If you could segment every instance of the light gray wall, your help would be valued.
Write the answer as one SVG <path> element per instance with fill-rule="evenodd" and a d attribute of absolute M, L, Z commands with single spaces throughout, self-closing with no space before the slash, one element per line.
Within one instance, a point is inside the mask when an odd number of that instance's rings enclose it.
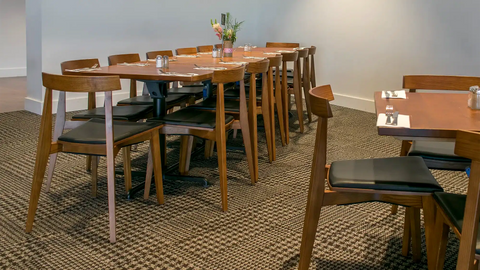
<path fill-rule="evenodd" d="M 317 84 L 331 84 L 338 104 L 368 111 L 373 111 L 373 92 L 388 89 L 398 89 L 402 87 L 402 76 L 409 74 L 480 75 L 480 21 L 477 14 L 480 9 L 480 1 L 476 0 L 361 0 L 311 0 L 283 1 L 279 6 L 275 0 L 264 0 L 263 3 L 272 7 L 271 12 L 264 12 L 259 21 L 258 39 L 262 44 L 266 41 L 283 41 L 300 42 L 305 46 L 317 45 L 316 65 L 317 69 Z"/>
<path fill-rule="evenodd" d="M 26 76 L 26 26 L 25 19 L 26 21 L 25 8 L 25 0 L 0 0 L 0 77 L 5 77 Z"/>
<path fill-rule="evenodd" d="M 87 58 L 99 58 L 101 65 L 107 65 L 107 57 L 114 54 L 129 53 L 139 53 L 143 60 L 147 51 L 170 49 L 220 43 L 210 26 L 210 18 L 220 19 L 220 13 L 230 11 L 235 18 L 246 21 L 238 36 L 237 44 L 242 44 L 247 42 L 255 43 L 258 19 L 261 10 L 253 8 L 255 0 L 234 1 L 204 0 L 200 1 L 194 0 L 161 1 L 157 0 L 84 0 L 80 1 L 64 0 L 41 0 L 41 15 L 42 71 L 60 74 L 60 63 L 67 60 Z M 41 97 L 42 87 L 32 87 L 32 94 L 26 99 L 26 109 L 37 113 L 41 111 L 42 102 Z M 73 110 L 82 108 L 86 108 L 86 95 L 67 95 L 67 109 Z M 118 100 L 128 96 L 128 83 L 124 83 L 122 92 L 114 94 L 114 99 Z M 42 85 L 40 80 L 37 85 Z"/>

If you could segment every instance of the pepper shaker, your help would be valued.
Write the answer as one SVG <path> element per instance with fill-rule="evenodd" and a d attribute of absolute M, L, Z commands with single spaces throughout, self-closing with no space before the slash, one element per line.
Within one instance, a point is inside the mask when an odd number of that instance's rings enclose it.
<path fill-rule="evenodd" d="M 478 110 L 480 109 L 480 87 L 478 86 L 472 86 L 471 88 L 470 86 L 469 92 L 468 105 L 471 109 Z"/>
<path fill-rule="evenodd" d="M 161 55 L 157 55 L 156 58 L 156 68 L 163 68 L 164 66 L 163 57 Z"/>
<path fill-rule="evenodd" d="M 169 59 L 168 55 L 164 55 L 166 56 L 163 56 L 163 67 L 168 69 L 169 67 Z"/>

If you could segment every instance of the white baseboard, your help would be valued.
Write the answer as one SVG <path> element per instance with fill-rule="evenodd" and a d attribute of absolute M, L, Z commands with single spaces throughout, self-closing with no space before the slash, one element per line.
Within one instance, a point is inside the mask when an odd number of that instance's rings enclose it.
<path fill-rule="evenodd" d="M 17 67 L 15 68 L 0 68 L 0 78 L 5 77 L 15 77 L 26 76 L 26 67 Z"/>
<path fill-rule="evenodd" d="M 67 93 L 66 110 L 70 111 L 87 110 L 88 99 L 86 95 L 81 97 L 68 98 L 68 94 Z M 43 100 L 39 100 L 27 97 L 25 99 L 25 110 L 41 115 L 43 110 Z M 114 105 L 119 101 L 130 97 L 128 92 L 123 93 L 123 92 L 113 93 L 113 103 Z M 96 101 L 97 106 L 103 106 L 104 100 L 104 96 L 101 94 L 97 94 Z M 58 103 L 58 99 L 54 99 L 52 106 L 52 113 L 56 113 Z"/>
<path fill-rule="evenodd" d="M 375 112 L 375 108 L 374 101 L 373 99 L 368 99 L 357 97 L 342 94 L 334 93 L 335 100 L 332 103 L 332 104 L 350 108 L 373 113 Z"/>

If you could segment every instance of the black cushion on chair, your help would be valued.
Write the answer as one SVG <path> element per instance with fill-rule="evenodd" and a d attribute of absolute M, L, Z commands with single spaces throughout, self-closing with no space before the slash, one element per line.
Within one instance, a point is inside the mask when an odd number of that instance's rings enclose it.
<path fill-rule="evenodd" d="M 57 140 L 74 143 L 95 144 L 106 144 L 106 136 L 105 119 L 91 119 L 82 125 L 71 130 L 60 136 Z M 113 121 L 114 141 L 116 142 L 151 129 L 159 125 L 157 123 L 143 123 L 135 122 Z"/>
<path fill-rule="evenodd" d="M 226 90 L 224 93 L 224 97 L 227 99 L 239 99 L 240 97 L 240 89 L 236 88 L 234 88 L 232 89 Z M 261 100 L 262 92 L 263 91 L 256 91 L 256 98 Z M 246 95 L 247 100 L 249 97 L 249 92 L 250 94 L 249 88 L 245 87 Z"/>
<path fill-rule="evenodd" d="M 187 85 L 189 86 L 177 87 L 167 89 L 167 91 L 169 95 L 169 97 L 179 95 L 193 95 L 197 97 L 202 97 L 203 95 L 203 90 L 204 86 L 202 85 Z"/>
<path fill-rule="evenodd" d="M 387 158 L 340 161 L 332 162 L 329 175 L 329 181 L 332 187 L 383 190 L 415 192 L 429 192 L 444 191 L 429 171 L 422 158 L 418 157 L 394 157 Z"/>
<path fill-rule="evenodd" d="M 147 118 L 149 114 L 153 111 L 153 105 L 138 105 L 136 106 L 114 106 L 112 112 L 113 118 L 114 120 L 129 121 L 137 121 L 141 119 Z M 72 117 L 72 119 L 77 120 L 86 120 L 94 118 L 105 118 L 105 107 L 99 107 L 88 111 L 84 113 L 77 114 Z"/>
<path fill-rule="evenodd" d="M 216 108 L 216 99 L 215 97 L 211 97 L 196 104 L 189 106 L 191 108 L 207 110 L 215 110 Z M 240 109 L 240 102 L 236 100 L 232 100 L 226 99 L 224 103 L 226 112 L 230 112 L 239 113 Z"/>
<path fill-rule="evenodd" d="M 448 217 L 452 223 L 458 230 L 461 234 L 462 229 L 464 214 L 466 202 L 466 195 L 453 194 L 449 193 L 439 192 L 435 192 L 433 197 Z M 480 254 L 480 234 L 478 234 L 476 244 L 476 254 Z"/>
<path fill-rule="evenodd" d="M 138 96 L 131 98 L 122 100 L 117 103 L 117 105 L 148 105 L 153 106 L 153 99 L 148 95 L 146 96 Z M 168 95 L 166 99 L 167 106 L 169 106 L 177 104 L 182 102 L 188 100 L 189 96 L 190 95 L 184 95 L 176 94 L 174 95 Z"/>
<path fill-rule="evenodd" d="M 147 122 L 153 122 L 172 125 L 177 125 L 197 127 L 207 128 L 214 129 L 216 126 L 216 113 L 211 111 L 203 111 L 192 108 L 192 106 L 190 106 L 179 110 L 160 118 L 153 118 L 147 119 Z M 227 124 L 234 120 L 233 116 L 229 115 L 225 115 L 225 124 Z"/>

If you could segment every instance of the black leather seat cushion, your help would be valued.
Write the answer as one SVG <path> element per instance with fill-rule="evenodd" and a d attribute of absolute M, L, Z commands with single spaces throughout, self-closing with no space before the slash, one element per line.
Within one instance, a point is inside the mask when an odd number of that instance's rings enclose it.
<path fill-rule="evenodd" d="M 71 142 L 73 143 L 96 144 L 106 144 L 106 136 L 105 119 L 91 119 L 84 124 L 67 132 L 59 137 L 59 141 Z M 113 121 L 114 141 L 116 142 L 151 129 L 159 125 L 158 123 L 143 123 L 135 122 Z"/>
<path fill-rule="evenodd" d="M 469 159 L 458 156 L 444 155 L 434 153 L 418 151 L 412 151 L 408 153 L 408 156 L 418 156 L 423 158 L 427 166 L 432 169 L 455 170 L 459 170 L 463 171 L 467 167 L 471 165 L 471 160 Z"/>
<path fill-rule="evenodd" d="M 235 89 L 230 89 L 225 91 L 224 93 L 224 97 L 230 99 L 239 99 L 240 97 L 240 90 L 237 88 L 233 88 Z M 256 91 L 256 98 L 260 100 L 261 100 L 262 92 L 263 91 Z M 249 96 L 249 92 L 250 94 L 249 88 L 245 87 L 246 97 L 248 100 Z"/>
<path fill-rule="evenodd" d="M 122 100 L 117 103 L 117 105 L 148 105 L 153 106 L 153 99 L 148 95 L 146 96 L 138 96 L 131 98 Z M 177 104 L 182 102 L 188 100 L 189 96 L 189 95 L 172 94 L 167 96 L 166 99 L 167 106 Z"/>
<path fill-rule="evenodd" d="M 191 108 L 206 110 L 215 110 L 216 108 L 216 99 L 215 97 L 211 97 L 198 103 L 194 105 L 188 106 Z M 225 99 L 225 110 L 226 112 L 230 112 L 239 113 L 240 109 L 240 102 L 236 100 L 229 99 Z"/>
<path fill-rule="evenodd" d="M 330 168 L 329 179 L 331 186 L 341 188 L 354 188 L 363 189 L 386 190 L 416 192 L 427 192 L 444 191 L 429 171 L 422 158 L 418 157 L 394 157 L 392 158 L 384 158 L 359 160 L 337 161 L 332 163 Z"/>
<path fill-rule="evenodd" d="M 129 121 L 137 121 L 148 117 L 150 113 L 154 110 L 152 105 L 137 105 L 135 106 L 114 106 L 112 112 L 113 118 L 114 120 Z M 77 120 L 86 120 L 94 118 L 105 118 L 105 107 L 99 107 L 88 111 L 84 113 L 77 114 L 72 117 L 72 119 Z"/>
<path fill-rule="evenodd" d="M 216 113 L 211 111 L 203 111 L 192 108 L 192 106 L 190 106 L 179 110 L 160 118 L 153 118 L 147 119 L 147 122 L 152 122 L 164 124 L 175 125 L 181 125 L 186 126 L 207 128 L 214 129 L 216 126 Z M 234 120 L 233 116 L 229 115 L 225 115 L 225 124 L 227 124 Z"/>
<path fill-rule="evenodd" d="M 293 78 L 294 76 L 293 69 L 287 69 L 287 77 L 289 78 Z M 280 69 L 280 77 L 282 76 L 282 72 Z M 272 74 L 275 74 L 276 70 L 275 72 Z"/>
<path fill-rule="evenodd" d="M 203 90 L 204 86 L 202 85 L 187 85 L 189 86 L 185 86 L 177 88 L 169 88 L 167 91 L 169 95 L 168 97 L 179 95 L 193 95 L 197 97 L 202 97 L 203 95 Z"/>
<path fill-rule="evenodd" d="M 449 193 L 440 192 L 436 192 L 433 196 L 435 200 L 436 200 L 438 204 L 449 218 L 453 225 L 458 229 L 461 234 L 462 231 L 463 221 L 466 202 L 466 195 L 453 194 Z M 480 234 L 477 234 L 476 249 L 476 253 L 480 255 Z"/>

